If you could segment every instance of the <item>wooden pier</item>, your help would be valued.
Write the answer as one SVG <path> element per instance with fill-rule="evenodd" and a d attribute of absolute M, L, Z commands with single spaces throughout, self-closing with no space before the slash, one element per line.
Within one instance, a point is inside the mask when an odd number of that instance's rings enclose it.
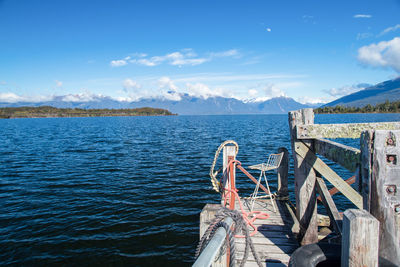
<path fill-rule="evenodd" d="M 278 210 L 275 212 L 269 199 L 258 199 L 254 206 L 254 210 L 261 211 L 265 211 L 269 214 L 269 218 L 265 220 L 260 219 L 255 221 L 255 225 L 259 231 L 251 238 L 257 252 L 259 258 L 265 267 L 267 265 L 274 267 L 283 266 L 287 266 L 291 255 L 299 246 L 295 236 L 291 228 L 296 227 L 295 222 L 285 202 L 278 201 L 274 200 Z M 203 227 L 200 234 L 202 234 L 208 226 L 214 216 L 215 212 L 222 206 L 218 204 L 207 204 L 204 208 L 201 214 L 201 220 Z M 245 246 L 245 238 L 236 238 L 235 241 L 237 266 L 239 266 L 239 262 L 243 259 Z M 250 253 L 247 259 L 245 266 L 258 266 L 252 254 Z M 249 201 L 244 200 L 245 211 L 249 213 Z M 223 262 L 227 259 L 225 258 L 219 260 L 222 267 L 224 266 Z M 235 206 L 238 211 L 239 204 L 237 201 Z M 250 232 L 253 229 L 249 228 Z"/>
<path fill-rule="evenodd" d="M 256 252 L 263 265 L 272 266 L 288 266 L 290 257 L 296 249 L 305 245 L 324 242 L 336 243 L 341 246 L 341 266 L 400 266 L 400 122 L 382 123 L 322 124 L 314 124 L 314 114 L 312 108 L 289 112 L 289 130 L 291 138 L 295 189 L 295 208 L 288 204 L 288 151 L 284 148 L 279 148 L 286 153 L 277 174 L 278 188 L 274 199 L 257 199 L 254 210 L 267 212 L 270 217 L 264 220 L 256 220 L 255 225 L 259 231 L 252 237 Z M 223 180 L 226 194 L 230 194 L 226 206 L 231 209 L 238 209 L 239 203 L 232 192 L 236 190 L 235 184 L 236 168 L 227 167 L 235 160 L 235 149 L 227 145 L 224 149 Z M 200 237 L 204 233 L 217 211 L 223 205 L 217 204 L 207 204 L 201 213 L 200 220 Z M 332 195 L 339 192 L 356 207 L 341 213 L 336 207 Z M 326 164 L 324 158 L 336 163 L 354 174 L 350 179 L 345 180 Z M 360 138 L 360 149 L 354 148 L 332 141 L 336 138 Z M 236 238 L 235 243 L 237 264 L 243 258 L 245 245 L 244 238 Z M 212 266 L 226 266 L 229 261 L 226 253 L 216 258 Z M 250 253 L 245 266 L 257 266 L 254 256 Z M 317 213 L 317 202 L 324 206 L 328 217 Z M 242 198 L 246 212 L 250 212 L 248 202 Z M 276 213 L 272 207 L 272 200 L 278 206 Z M 242 166 L 237 167 L 243 171 Z"/>

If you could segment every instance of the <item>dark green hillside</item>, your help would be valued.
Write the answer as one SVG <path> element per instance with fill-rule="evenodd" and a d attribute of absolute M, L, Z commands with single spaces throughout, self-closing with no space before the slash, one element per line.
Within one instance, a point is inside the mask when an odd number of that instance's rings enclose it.
<path fill-rule="evenodd" d="M 400 77 L 392 80 L 386 81 L 366 88 L 357 92 L 344 96 L 336 100 L 326 104 L 321 107 L 334 107 L 339 105 L 349 107 L 359 107 L 359 108 L 367 106 L 368 104 L 373 105 L 377 105 L 386 101 L 400 101 Z"/>
<path fill-rule="evenodd" d="M 385 103 L 378 104 L 374 106 L 370 104 L 366 105 L 363 107 L 351 107 L 340 105 L 338 105 L 334 107 L 327 107 L 327 106 L 315 109 L 314 108 L 314 112 L 317 114 L 325 114 L 348 113 L 399 113 L 400 111 L 400 101 L 391 102 L 387 101 L 383 102 Z"/>
<path fill-rule="evenodd" d="M 131 109 L 83 109 L 73 108 L 75 109 L 67 108 L 57 108 L 49 106 L 41 106 L 39 107 L 12 107 L 0 108 L 0 118 L 34 118 L 57 117 L 94 117 L 117 116 L 157 116 L 176 115 L 165 109 L 161 109 L 145 107 L 141 108 Z"/>

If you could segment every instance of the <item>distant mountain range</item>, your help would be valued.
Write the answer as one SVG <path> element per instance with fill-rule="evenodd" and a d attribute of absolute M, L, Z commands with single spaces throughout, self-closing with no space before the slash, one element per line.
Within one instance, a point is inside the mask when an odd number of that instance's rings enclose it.
<path fill-rule="evenodd" d="M 77 99 L 71 100 L 74 96 L 73 95 L 61 96 L 55 96 L 51 101 L 34 102 L 0 103 L 0 107 L 11 107 L 30 106 L 34 107 L 41 106 L 50 106 L 60 108 L 102 109 L 104 108 L 113 109 L 149 107 L 166 109 L 174 113 L 181 115 L 209 115 L 213 114 L 217 115 L 222 114 L 283 114 L 288 112 L 294 110 L 310 107 L 310 105 L 304 105 L 295 101 L 294 99 L 287 97 L 281 97 L 273 98 L 263 102 L 247 101 L 242 101 L 234 98 L 214 97 L 205 98 L 194 97 L 187 94 L 180 94 L 180 100 L 170 100 L 166 98 L 161 98 L 142 99 L 136 102 L 118 101 L 109 97 L 103 96 L 92 96 L 90 100 L 78 101 Z"/>
<path fill-rule="evenodd" d="M 14 107 L 29 106 L 33 107 L 44 106 L 50 106 L 58 108 L 106 109 L 139 108 L 146 107 L 166 109 L 174 113 L 182 115 L 208 115 L 239 114 L 284 114 L 290 111 L 309 107 L 313 108 L 339 105 L 347 106 L 362 107 L 368 104 L 375 105 L 387 101 L 400 101 L 400 77 L 395 79 L 386 81 L 340 98 L 324 105 L 320 104 L 302 104 L 289 97 L 277 97 L 261 102 L 249 100 L 250 101 L 244 101 L 233 98 L 217 97 L 212 97 L 204 98 L 191 96 L 187 94 L 181 94 L 174 92 L 168 92 L 178 100 L 172 100 L 167 97 L 161 97 L 145 99 L 130 102 L 126 101 L 119 101 L 107 96 L 91 95 L 90 96 L 74 95 L 54 96 L 51 100 L 39 102 L 22 102 L 10 103 L 0 102 L 0 107 Z"/>
<path fill-rule="evenodd" d="M 339 105 L 353 107 L 361 107 L 365 106 L 369 104 L 374 105 L 378 104 L 383 103 L 387 100 L 391 102 L 400 100 L 400 77 L 392 80 L 386 81 L 366 88 L 357 92 L 347 95 L 324 105 L 321 107 L 330 106 L 335 106 Z"/>

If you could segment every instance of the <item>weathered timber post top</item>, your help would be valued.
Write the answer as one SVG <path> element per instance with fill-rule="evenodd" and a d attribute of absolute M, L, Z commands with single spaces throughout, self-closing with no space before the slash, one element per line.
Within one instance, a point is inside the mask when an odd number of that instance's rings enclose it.
<path fill-rule="evenodd" d="M 317 201 L 317 194 L 327 210 L 330 221 L 330 227 L 342 237 L 342 266 L 377 266 L 379 253 L 379 264 L 400 266 L 400 128 L 400 122 L 365 123 L 329 124 L 314 124 L 314 114 L 312 109 L 304 109 L 296 111 L 289 112 L 289 124 L 294 165 L 296 208 L 296 216 L 300 223 L 299 240 L 302 245 L 318 242 Z M 359 209 L 368 212 L 373 216 L 370 223 L 367 215 L 356 212 L 347 213 L 348 218 L 345 223 L 328 191 L 323 178 L 330 182 L 334 187 L 335 192 L 339 191 Z M 353 177 L 345 181 L 323 161 L 317 155 L 321 156 L 334 162 L 354 173 Z M 360 138 L 360 149 L 347 146 L 324 138 Z M 374 239 L 373 234 L 375 230 L 370 226 L 379 227 L 375 232 L 380 235 Z M 350 187 L 350 183 L 355 183 L 355 187 Z M 363 222 L 367 222 L 364 229 Z M 373 220 L 380 222 L 375 224 Z"/>

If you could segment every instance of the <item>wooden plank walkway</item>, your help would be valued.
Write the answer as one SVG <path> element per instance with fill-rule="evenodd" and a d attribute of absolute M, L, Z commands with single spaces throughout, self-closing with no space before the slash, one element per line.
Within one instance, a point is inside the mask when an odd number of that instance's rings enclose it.
<path fill-rule="evenodd" d="M 269 214 L 269 218 L 265 220 L 258 219 L 254 223 L 258 230 L 258 231 L 252 238 L 258 256 L 264 265 L 276 267 L 281 266 L 288 266 L 290 255 L 300 246 L 292 232 L 292 229 L 294 222 L 285 202 L 274 200 L 277 208 L 275 213 L 270 199 L 257 199 L 254 206 L 254 210 L 266 212 Z M 235 244 L 236 246 L 236 254 L 237 262 L 243 258 L 245 246 L 245 242 L 244 238 L 236 238 Z M 253 255 L 250 253 L 245 266 L 257 266 Z M 249 211 L 250 201 L 246 199 L 242 201 L 244 207 L 247 212 Z M 235 209 L 240 210 L 238 203 L 235 203 Z M 250 226 L 248 230 L 252 230 Z"/>

